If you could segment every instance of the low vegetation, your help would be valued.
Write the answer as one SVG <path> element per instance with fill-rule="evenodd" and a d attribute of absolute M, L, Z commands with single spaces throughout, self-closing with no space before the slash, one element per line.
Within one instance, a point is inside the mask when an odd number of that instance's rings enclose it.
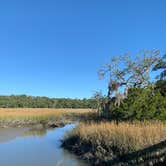
<path fill-rule="evenodd" d="M 60 109 L 40 108 L 0 108 L 0 125 L 1 127 L 8 126 L 18 126 L 27 125 L 40 124 L 47 125 L 48 123 L 51 125 L 58 125 L 58 126 L 62 124 L 68 123 L 71 121 L 78 121 L 82 119 L 87 119 L 91 117 L 92 115 L 92 110 L 90 109 Z"/>
<path fill-rule="evenodd" d="M 82 114 L 87 113 L 93 111 L 90 109 L 68 109 L 70 108 L 66 109 L 57 109 L 41 108 L 0 108 L 0 118 L 20 118 L 18 117 L 23 118 L 33 117 L 48 116 L 60 116 L 72 114 Z"/>
<path fill-rule="evenodd" d="M 91 122 L 93 123 L 82 123 L 78 126 L 71 132 L 67 134 L 65 139 L 63 143 L 63 146 L 79 155 L 83 158 L 90 161 L 91 164 L 98 165 L 106 163 L 109 165 L 110 162 L 115 159 L 120 161 L 121 157 L 122 157 L 126 154 L 134 152 L 148 147 L 158 143 L 166 139 L 166 123 L 158 122 L 137 122 L 133 123 L 123 122 L 118 125 L 113 122 L 103 122 L 97 123 Z"/>

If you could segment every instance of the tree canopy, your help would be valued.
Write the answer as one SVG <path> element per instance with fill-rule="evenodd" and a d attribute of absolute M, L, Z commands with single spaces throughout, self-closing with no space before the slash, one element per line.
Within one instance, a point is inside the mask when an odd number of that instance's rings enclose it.
<path fill-rule="evenodd" d="M 118 120 L 131 120 L 136 119 L 140 120 L 145 119 L 166 119 L 166 97 L 165 93 L 166 85 L 166 80 L 164 80 L 166 72 L 166 63 L 165 61 L 166 55 L 161 58 L 159 50 L 143 50 L 139 54 L 135 56 L 128 53 L 121 56 L 117 56 L 112 58 L 110 63 L 106 64 L 99 72 L 100 77 L 108 76 L 110 81 L 108 85 L 107 100 L 103 100 L 105 106 L 101 108 L 103 108 L 101 115 L 108 118 Z M 153 71 L 160 70 L 158 69 L 163 69 L 160 75 L 159 80 L 156 81 L 151 78 Z"/>
<path fill-rule="evenodd" d="M 11 108 L 15 107 L 15 108 L 19 107 L 26 108 L 94 108 L 96 107 L 96 103 L 95 103 L 94 99 L 79 99 L 61 98 L 55 98 L 41 97 L 37 97 L 22 95 L 13 95 L 9 96 L 0 96 L 0 107 L 3 108 Z"/>

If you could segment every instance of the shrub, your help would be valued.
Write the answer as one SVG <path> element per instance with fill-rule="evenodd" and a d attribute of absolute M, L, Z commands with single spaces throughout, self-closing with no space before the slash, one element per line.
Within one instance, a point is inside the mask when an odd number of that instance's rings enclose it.
<path fill-rule="evenodd" d="M 122 101 L 121 105 L 118 107 L 117 107 L 112 104 L 113 103 L 112 101 L 108 108 L 103 110 L 103 112 L 102 116 L 105 118 L 107 118 L 113 120 L 119 120 L 117 121 L 124 120 L 147 120 L 151 119 L 160 120 L 166 120 L 166 98 L 161 91 L 161 90 L 156 88 L 154 91 L 151 87 L 147 88 L 133 88 L 129 90 L 128 97 Z"/>

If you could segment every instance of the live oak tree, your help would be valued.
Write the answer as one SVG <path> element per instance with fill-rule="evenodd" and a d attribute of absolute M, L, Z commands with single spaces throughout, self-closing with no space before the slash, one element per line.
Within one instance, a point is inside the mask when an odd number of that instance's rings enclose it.
<path fill-rule="evenodd" d="M 144 88 L 148 86 L 150 82 L 150 79 L 151 73 L 154 67 L 159 63 L 161 59 L 159 55 L 160 55 L 160 51 L 158 50 L 144 50 L 142 51 L 141 51 L 135 56 L 129 53 L 125 53 L 124 55 L 112 57 L 110 63 L 106 64 L 99 70 L 99 74 L 100 78 L 102 78 L 106 76 L 108 76 L 110 81 L 109 80 L 107 96 L 108 101 L 106 104 L 106 111 L 108 110 L 113 101 L 115 107 L 119 107 L 122 101 L 126 98 L 127 98 L 129 89 L 133 88 L 144 87 Z"/>
<path fill-rule="evenodd" d="M 111 62 L 108 64 L 104 65 L 104 67 L 100 70 L 99 71 L 99 77 L 103 77 L 108 73 L 110 79 L 108 87 L 108 91 L 107 96 L 109 99 L 114 92 L 116 96 L 118 95 L 121 97 L 119 94 L 122 92 L 123 96 L 127 95 L 128 89 L 128 88 L 148 85 L 150 77 L 150 74 L 153 68 L 157 63 L 160 60 L 159 55 L 159 50 L 153 50 L 149 51 L 145 50 L 147 51 L 141 51 L 137 56 L 133 56 L 129 53 L 127 53 L 121 56 L 116 56 L 112 57 Z"/>

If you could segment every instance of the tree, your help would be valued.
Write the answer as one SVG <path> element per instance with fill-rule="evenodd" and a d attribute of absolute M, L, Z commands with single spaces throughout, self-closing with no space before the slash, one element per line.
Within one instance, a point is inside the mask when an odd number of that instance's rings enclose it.
<path fill-rule="evenodd" d="M 92 99 L 96 102 L 96 106 L 98 114 L 101 115 L 102 111 L 106 108 L 104 108 L 106 102 L 105 101 L 106 98 L 104 97 L 101 91 L 96 91 L 93 95 Z"/>
<path fill-rule="evenodd" d="M 116 56 L 112 57 L 111 62 L 108 64 L 104 65 L 104 67 L 100 70 L 99 71 L 99 75 L 101 79 L 103 77 L 108 73 L 110 79 L 109 83 L 108 88 L 107 98 L 109 99 L 114 96 L 115 96 L 116 99 L 114 104 L 118 106 L 120 106 L 121 101 L 125 98 L 126 98 L 128 93 L 128 89 L 132 87 L 137 87 L 146 86 L 149 84 L 150 80 L 150 74 L 154 67 L 160 60 L 159 56 L 160 52 L 159 50 L 145 50 L 140 52 L 137 56 L 133 56 L 129 53 L 127 53 L 121 56 Z"/>
<path fill-rule="evenodd" d="M 156 71 L 160 69 L 161 70 L 163 71 L 160 73 L 161 74 L 156 77 L 160 79 L 160 80 L 164 80 L 162 79 L 166 78 L 166 55 L 164 55 L 158 62 L 155 66 L 154 65 L 153 71 Z"/>
<path fill-rule="evenodd" d="M 151 74 L 154 68 L 161 60 L 160 55 L 159 57 L 160 51 L 158 50 L 145 50 L 140 52 L 137 56 L 134 56 L 129 53 L 127 53 L 121 56 L 112 57 L 111 62 L 103 66 L 102 70 L 99 70 L 99 74 L 100 78 L 107 76 L 109 77 L 109 80 L 107 96 L 107 101 L 102 112 L 102 116 L 106 118 L 113 119 L 118 123 L 121 119 L 141 119 L 154 116 L 158 109 L 158 105 L 163 104 L 162 100 L 164 96 L 162 97 L 161 93 L 157 91 L 156 92 L 157 97 L 153 96 L 154 92 L 155 84 L 151 84 Z M 149 105 L 149 96 L 151 96 L 150 101 L 156 101 L 154 104 Z M 150 110 L 154 110 L 152 114 L 148 114 Z M 133 93 L 134 97 L 131 97 Z M 163 108 L 159 110 L 163 110 Z M 150 85 L 150 90 L 149 88 Z M 131 91 L 132 88 L 132 93 Z M 164 117 L 166 116 L 161 116 Z"/>
<path fill-rule="evenodd" d="M 36 97 L 23 95 L 12 95 L 10 96 L 0 96 L 0 107 L 9 107 L 14 108 L 18 107 L 31 108 L 94 108 L 96 107 L 95 104 L 94 100 L 90 99 L 79 99 L 61 98 L 57 98 L 39 97 L 40 96 Z"/>
<path fill-rule="evenodd" d="M 162 96 L 166 96 L 166 80 L 157 80 L 157 82 L 155 84 L 155 89 L 154 87 L 155 91 L 159 91 L 160 92 Z"/>
<path fill-rule="evenodd" d="M 127 98 L 123 101 L 120 107 L 121 108 L 115 108 L 116 113 L 117 111 L 121 113 L 121 119 L 126 120 L 136 120 L 134 119 L 141 120 L 149 119 L 148 120 L 152 119 L 165 120 L 166 118 L 166 102 L 165 97 L 159 92 L 161 91 L 155 90 L 153 88 L 153 86 L 149 85 L 148 87 L 144 88 L 133 88 L 129 89 L 129 93 Z"/>

